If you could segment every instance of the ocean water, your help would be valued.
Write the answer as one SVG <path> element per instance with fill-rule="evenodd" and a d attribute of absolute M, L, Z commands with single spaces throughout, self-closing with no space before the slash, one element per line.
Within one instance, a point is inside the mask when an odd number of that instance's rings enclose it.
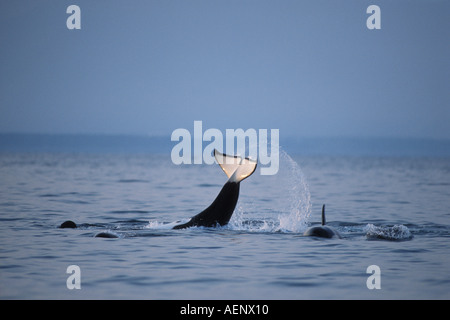
<path fill-rule="evenodd" d="M 173 226 L 200 212 L 212 202 L 227 179 L 218 165 L 173 165 L 169 153 L 111 152 L 73 152 L 64 149 L 41 152 L 5 151 L 0 152 L 0 298 L 5 299 L 450 299 L 450 157 L 323 155 L 295 155 L 281 150 L 279 174 L 272 176 L 262 176 L 259 171 L 242 183 L 240 198 L 230 224 L 224 227 L 171 230 Z M 342 238 L 326 239 L 302 236 L 307 227 L 319 224 L 322 204 L 326 204 L 327 224 L 338 230 Z M 80 289 L 69 289 L 67 267 L 77 265 L 80 271 Z M 369 289 L 367 267 L 378 265 L 380 289 Z M 78 229 L 59 229 L 59 224 L 70 219 L 78 224 Z M 102 231 L 118 236 L 112 239 L 94 237 Z"/>

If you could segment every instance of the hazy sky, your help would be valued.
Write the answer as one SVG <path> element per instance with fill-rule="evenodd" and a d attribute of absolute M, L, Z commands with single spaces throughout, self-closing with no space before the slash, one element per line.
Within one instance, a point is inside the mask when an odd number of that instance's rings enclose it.
<path fill-rule="evenodd" d="M 450 1 L 425 0 L 409 1 L 226 0 L 66 1 L 18 1 L 0 1 L 0 132 L 58 133 L 169 134 L 178 127 L 193 131 L 193 120 L 202 120 L 204 128 L 231 128 L 280 129 L 280 137 L 341 136 L 410 137 L 450 138 Z M 81 30 L 70 30 L 66 27 L 67 7 L 76 3 L 81 9 Z M 381 10 L 381 30 L 369 30 L 366 26 L 367 6 L 377 4 Z"/>

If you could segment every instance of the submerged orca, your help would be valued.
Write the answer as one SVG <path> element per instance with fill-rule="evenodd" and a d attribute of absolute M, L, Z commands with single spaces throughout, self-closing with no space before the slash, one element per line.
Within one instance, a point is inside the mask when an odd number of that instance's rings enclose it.
<path fill-rule="evenodd" d="M 323 205 L 322 208 L 322 225 L 309 228 L 309 229 L 304 232 L 304 236 L 314 236 L 318 237 L 329 238 L 336 237 L 341 238 L 340 234 L 335 230 L 331 227 L 325 226 L 326 221 L 325 216 L 325 205 Z"/>
<path fill-rule="evenodd" d="M 195 226 L 214 227 L 227 225 L 233 213 L 237 203 L 239 195 L 240 182 L 251 175 L 255 170 L 258 162 L 248 159 L 235 156 L 231 156 L 223 154 L 216 150 L 214 150 L 214 155 L 217 161 L 229 179 L 224 185 L 216 198 L 210 206 L 190 219 L 187 223 L 177 225 L 172 229 L 182 229 Z"/>
<path fill-rule="evenodd" d="M 77 228 L 77 224 L 76 226 L 75 222 L 69 220 L 64 222 L 58 227 L 61 228 Z"/>
<path fill-rule="evenodd" d="M 97 234 L 93 237 L 102 238 L 117 238 L 119 237 L 115 234 L 108 232 L 101 232 Z"/>

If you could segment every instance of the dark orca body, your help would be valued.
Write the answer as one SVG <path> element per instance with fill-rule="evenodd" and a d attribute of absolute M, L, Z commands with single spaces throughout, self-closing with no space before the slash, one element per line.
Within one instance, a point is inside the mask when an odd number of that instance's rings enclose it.
<path fill-rule="evenodd" d="M 117 238 L 119 237 L 115 234 L 108 232 L 99 232 L 101 233 L 97 233 L 94 237 L 105 238 Z M 61 228 L 78 228 L 78 227 L 75 222 L 69 220 L 64 222 L 58 227 Z"/>
<path fill-rule="evenodd" d="M 257 165 L 256 161 L 251 160 L 247 158 L 243 159 L 239 157 L 225 155 L 214 149 L 214 155 L 217 161 L 229 179 L 224 185 L 213 203 L 207 208 L 193 217 L 186 223 L 175 226 L 173 229 L 182 229 L 197 226 L 211 227 L 227 225 L 236 206 L 239 196 L 240 182 L 251 175 L 255 170 Z"/>
<path fill-rule="evenodd" d="M 339 237 L 336 231 L 326 226 L 315 226 L 317 227 L 312 227 L 307 230 L 304 234 L 306 236 L 313 236 L 325 238 L 331 238 L 335 236 Z"/>
<path fill-rule="evenodd" d="M 191 218 L 191 220 L 187 223 L 175 226 L 173 229 L 182 229 L 196 226 L 213 227 L 227 225 L 233 213 L 237 203 L 239 195 L 240 182 L 233 182 L 227 181 L 213 203 L 207 208 L 200 213 Z"/>
<path fill-rule="evenodd" d="M 331 227 L 325 226 L 326 221 L 325 220 L 325 205 L 323 205 L 322 208 L 322 225 L 309 228 L 309 229 L 304 232 L 304 236 L 312 236 L 326 238 L 332 238 L 334 237 L 341 238 L 340 234 L 335 230 Z"/>
<path fill-rule="evenodd" d="M 104 238 L 118 238 L 118 236 L 112 233 L 106 232 L 101 232 L 97 234 L 93 237 Z"/>
<path fill-rule="evenodd" d="M 77 228 L 77 225 L 72 221 L 69 220 L 64 222 L 58 227 L 61 228 Z"/>

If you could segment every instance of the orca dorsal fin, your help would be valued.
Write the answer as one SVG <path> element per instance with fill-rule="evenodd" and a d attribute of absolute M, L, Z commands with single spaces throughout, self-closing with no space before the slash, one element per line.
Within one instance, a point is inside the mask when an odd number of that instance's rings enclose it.
<path fill-rule="evenodd" d="M 322 225 L 325 225 L 326 224 L 325 211 L 325 204 L 323 204 L 322 209 Z"/>
<path fill-rule="evenodd" d="M 243 180 L 248 177 L 256 170 L 257 162 L 248 158 L 242 158 L 238 156 L 230 156 L 222 153 L 215 149 L 214 151 L 214 155 L 217 162 L 228 177 L 230 182 L 239 182 Z"/>

